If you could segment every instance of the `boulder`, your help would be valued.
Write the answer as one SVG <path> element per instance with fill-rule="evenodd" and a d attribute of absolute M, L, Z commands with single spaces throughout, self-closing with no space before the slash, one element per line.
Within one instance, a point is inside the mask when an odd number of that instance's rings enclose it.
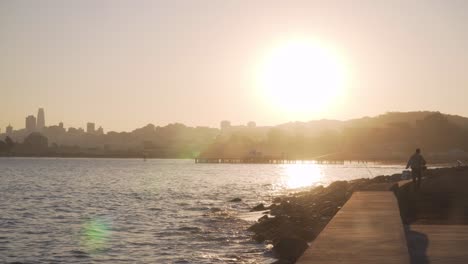
<path fill-rule="evenodd" d="M 265 204 L 261 203 L 257 205 L 250 210 L 251 212 L 256 211 L 263 211 L 267 209 L 264 205 Z"/>
<path fill-rule="evenodd" d="M 294 264 L 294 262 L 290 260 L 280 259 L 276 261 L 271 264 Z"/>
<path fill-rule="evenodd" d="M 282 238 L 274 245 L 273 249 L 274 253 L 278 256 L 279 259 L 284 260 L 295 262 L 303 253 L 308 247 L 308 245 L 306 241 L 302 239 L 296 238 Z"/>

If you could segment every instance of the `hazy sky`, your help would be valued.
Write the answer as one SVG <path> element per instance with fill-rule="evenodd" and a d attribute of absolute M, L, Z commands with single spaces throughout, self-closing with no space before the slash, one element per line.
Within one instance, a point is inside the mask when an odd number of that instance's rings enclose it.
<path fill-rule="evenodd" d="M 29 114 L 37 115 L 37 107 L 45 107 L 47 126 L 62 121 L 68 126 L 84 127 L 87 121 L 92 121 L 108 130 L 131 130 L 149 123 L 164 125 L 171 122 L 180 122 L 190 125 L 218 126 L 220 120 L 227 119 L 236 124 L 254 120 L 260 125 L 271 125 L 288 121 L 324 118 L 343 119 L 379 114 L 388 111 L 431 110 L 468 116 L 468 6 L 468 1 L 377 1 L 277 1 L 229 0 L 193 1 L 186 0 L 148 1 L 36 1 L 2 0 L 0 4 L 0 88 L 1 107 L 0 126 L 3 133 L 9 122 L 17 129 L 24 127 L 24 117 Z M 294 117 L 286 115 L 271 105 L 258 91 L 256 67 L 268 51 L 286 41 L 304 37 L 315 39 L 334 50 L 346 64 L 350 74 L 344 98 L 319 113 Z"/>

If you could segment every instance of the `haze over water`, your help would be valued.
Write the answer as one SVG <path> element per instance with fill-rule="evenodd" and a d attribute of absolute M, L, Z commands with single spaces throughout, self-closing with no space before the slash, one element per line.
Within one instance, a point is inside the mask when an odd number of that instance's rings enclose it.
<path fill-rule="evenodd" d="M 329 165 L 196 164 L 191 160 L 149 160 L 145 162 L 139 159 L 72 159 L 0 158 L 0 233 L 0 262 L 47 263 L 92 263 L 269 263 L 273 262 L 266 245 L 254 243 L 246 229 L 260 215 L 249 213 L 250 208 L 261 202 L 267 203 L 276 195 L 296 191 L 295 187 L 305 187 L 329 183 L 336 180 L 366 177 L 401 172 L 401 166 L 387 166 L 369 165 L 370 172 L 361 164 Z M 243 200 L 238 203 L 228 202 L 237 197 Z"/>

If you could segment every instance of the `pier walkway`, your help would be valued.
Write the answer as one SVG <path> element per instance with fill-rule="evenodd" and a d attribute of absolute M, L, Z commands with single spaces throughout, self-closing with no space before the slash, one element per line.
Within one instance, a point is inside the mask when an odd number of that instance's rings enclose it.
<path fill-rule="evenodd" d="M 412 264 L 463 264 L 468 263 L 468 225 L 412 225 L 407 227 L 407 234 L 408 244 L 412 261 Z"/>
<path fill-rule="evenodd" d="M 410 264 L 410 258 L 406 241 L 404 228 L 401 220 L 398 202 L 393 192 L 389 191 L 370 191 L 368 192 L 356 192 L 352 196 L 338 213 L 334 217 L 299 259 L 296 263 L 303 264 L 333 264 L 337 263 L 358 264 L 385 264 L 387 263 Z"/>

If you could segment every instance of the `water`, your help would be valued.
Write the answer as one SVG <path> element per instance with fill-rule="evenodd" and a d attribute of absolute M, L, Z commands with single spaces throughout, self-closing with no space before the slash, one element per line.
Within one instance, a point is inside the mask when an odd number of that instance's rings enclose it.
<path fill-rule="evenodd" d="M 353 164 L 339 165 L 197 164 L 190 160 L 150 160 L 144 161 L 136 159 L 76 159 L 0 158 L 0 263 L 16 262 L 27 263 L 238 263 L 269 263 L 273 261 L 266 245 L 253 243 L 246 229 L 258 215 L 247 213 L 251 207 L 261 202 L 267 202 L 277 195 L 320 184 L 328 184 L 333 181 L 397 173 L 402 171 L 402 166 L 388 166 Z M 243 202 L 235 203 L 228 201 L 238 196 Z"/>

